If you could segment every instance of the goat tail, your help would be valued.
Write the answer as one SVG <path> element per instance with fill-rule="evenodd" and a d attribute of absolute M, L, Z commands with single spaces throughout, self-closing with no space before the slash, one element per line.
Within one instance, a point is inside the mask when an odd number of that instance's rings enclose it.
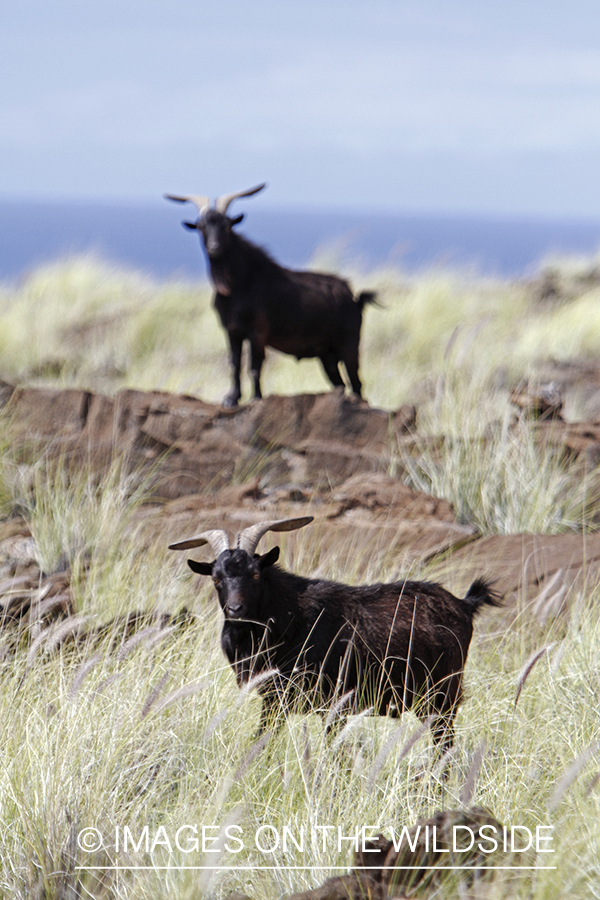
<path fill-rule="evenodd" d="M 501 595 L 492 588 L 492 582 L 489 582 L 484 579 L 480 578 L 474 581 L 469 588 L 463 600 L 470 608 L 472 615 L 475 615 L 483 605 L 488 605 L 498 607 L 502 605 L 501 600 Z"/>
<path fill-rule="evenodd" d="M 361 312 L 365 305 L 370 304 L 379 307 L 383 306 L 377 301 L 377 292 L 373 291 L 362 291 L 356 299 L 356 303 L 360 306 Z"/>

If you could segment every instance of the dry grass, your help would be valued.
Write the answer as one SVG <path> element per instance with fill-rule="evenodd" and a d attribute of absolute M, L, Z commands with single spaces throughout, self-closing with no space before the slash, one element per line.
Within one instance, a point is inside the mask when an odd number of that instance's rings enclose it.
<path fill-rule="evenodd" d="M 106 875 L 101 897 L 198 896 L 199 882 L 210 895 L 220 896 L 234 889 L 248 891 L 260 900 L 318 883 L 350 860 L 349 843 L 338 850 L 336 840 L 325 854 L 319 845 L 262 852 L 254 846 L 254 834 L 263 826 L 264 847 L 287 826 L 296 838 L 316 825 L 342 826 L 347 836 L 359 825 L 402 827 L 441 808 L 457 807 L 468 792 L 473 803 L 486 806 L 503 822 L 529 827 L 553 825 L 554 870 L 520 874 L 512 883 L 510 897 L 588 897 L 600 848 L 596 824 L 600 809 L 600 794 L 593 780 L 600 766 L 596 737 L 600 682 L 596 607 L 584 597 L 575 605 L 565 635 L 557 642 L 552 621 L 532 634 L 524 617 L 499 637 L 481 628 L 473 643 L 466 674 L 468 696 L 458 715 L 456 749 L 446 782 L 435 762 L 428 732 L 408 713 L 400 724 L 357 715 L 333 739 L 325 739 L 322 720 L 314 716 L 288 716 L 279 732 L 257 742 L 258 703 L 254 691 L 239 691 L 217 645 L 220 621 L 212 591 L 188 575 L 183 561 L 168 558 L 162 546 L 154 549 L 155 568 L 171 586 L 166 597 L 159 588 L 152 597 L 159 607 L 193 606 L 199 620 L 194 625 L 169 633 L 158 643 L 145 634 L 118 653 L 110 650 L 110 634 L 100 646 L 58 649 L 40 654 L 25 672 L 25 655 L 4 661 L 1 706 L 4 738 L 0 784 L 0 879 L 8 896 L 29 896 L 30 885 L 44 879 L 51 897 L 60 897 L 61 872 L 76 885 L 76 865 L 123 865 L 128 871 Z M 126 568 L 96 580 L 87 613 L 102 615 L 117 582 L 131 609 L 149 602 L 137 573 Z M 196 832 L 184 828 L 178 850 L 175 835 L 182 826 L 228 825 L 240 827 L 245 849 L 230 840 L 220 856 L 185 851 Z M 295 570 L 314 548 L 308 529 L 302 541 L 282 542 L 285 564 Z M 115 829 L 128 826 L 137 842 L 148 824 L 150 846 L 125 852 L 114 847 Z M 89 854 L 77 846 L 75 835 L 91 826 L 107 837 L 105 850 Z M 211 858 L 230 868 L 214 873 L 185 870 L 176 866 L 203 865 Z M 171 865 L 170 871 L 131 869 L 141 865 Z M 290 865 L 324 866 L 314 872 L 289 870 Z M 547 650 L 531 665 L 531 646 Z M 538 856 L 533 864 L 548 864 L 548 857 Z M 248 874 L 249 865 L 264 867 Z"/>

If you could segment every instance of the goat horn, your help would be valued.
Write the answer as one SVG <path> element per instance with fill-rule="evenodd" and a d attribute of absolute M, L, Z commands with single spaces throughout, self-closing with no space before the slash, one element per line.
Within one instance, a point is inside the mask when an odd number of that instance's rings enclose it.
<path fill-rule="evenodd" d="M 216 529 L 203 532 L 190 538 L 173 543 L 168 546 L 168 549 L 179 550 L 183 550 L 192 549 L 208 543 L 217 557 L 222 552 L 229 549 L 229 537 L 227 531 Z"/>
<path fill-rule="evenodd" d="M 220 196 L 215 202 L 215 210 L 221 214 L 225 215 L 230 204 L 234 199 L 253 195 L 263 189 L 267 183 L 263 183 L 255 187 L 244 191 L 240 191 Z"/>
<path fill-rule="evenodd" d="M 179 195 L 165 194 L 164 198 L 179 202 L 192 202 L 197 208 L 200 216 L 202 216 L 210 209 L 210 198 L 202 195 Z"/>
<path fill-rule="evenodd" d="M 269 531 L 280 532 L 298 529 L 312 522 L 314 517 L 309 516 L 305 517 L 270 521 L 253 525 L 240 532 L 237 538 L 237 547 L 246 551 L 249 555 L 253 555 L 257 545 L 263 535 Z"/>

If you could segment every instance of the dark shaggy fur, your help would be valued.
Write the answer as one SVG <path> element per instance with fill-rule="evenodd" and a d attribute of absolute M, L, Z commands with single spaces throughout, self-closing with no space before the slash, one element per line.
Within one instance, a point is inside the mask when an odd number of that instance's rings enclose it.
<path fill-rule="evenodd" d="M 207 254 L 211 277 L 216 288 L 214 304 L 229 339 L 233 372 L 233 385 L 223 404 L 227 406 L 236 406 L 241 396 L 240 379 L 242 345 L 246 340 L 250 343 L 251 367 L 255 397 L 261 398 L 260 376 L 267 346 L 299 358 L 319 357 L 327 376 L 334 386 L 344 386 L 339 364 L 344 364 L 353 393 L 361 396 L 361 383 L 359 377 L 359 345 L 363 306 L 375 302 L 375 293 L 364 292 L 355 300 L 347 282 L 333 275 L 289 270 L 279 265 L 263 250 L 231 229 L 243 216 L 234 219 L 210 209 L 197 223 L 183 223 L 199 232 Z"/>
<path fill-rule="evenodd" d="M 326 704 L 352 691 L 347 710 L 355 712 L 372 706 L 376 714 L 397 716 L 411 707 L 421 719 L 430 719 L 435 741 L 444 752 L 453 744 L 453 719 L 462 697 L 463 672 L 472 635 L 474 614 L 485 604 L 496 605 L 497 599 L 485 580 L 476 580 L 463 599 L 458 599 L 438 584 L 412 581 L 354 587 L 295 575 L 273 565 L 279 554 L 278 546 L 262 556 L 249 557 L 245 550 L 225 550 L 212 564 L 187 560 L 193 571 L 212 576 L 225 617 L 221 640 L 223 650 L 233 668 L 240 687 L 261 672 L 276 668 L 279 674 L 258 685 L 263 698 L 262 729 L 282 701 L 286 707 L 298 710 Z"/>

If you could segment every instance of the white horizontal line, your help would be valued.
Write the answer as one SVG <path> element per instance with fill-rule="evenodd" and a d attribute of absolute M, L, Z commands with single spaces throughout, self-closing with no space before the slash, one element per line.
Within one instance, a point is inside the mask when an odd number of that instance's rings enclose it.
<path fill-rule="evenodd" d="M 217 866 L 187 866 L 183 865 L 145 866 L 132 866 L 76 866 L 75 870 L 100 870 L 104 871 L 133 870 L 205 870 L 222 871 L 231 870 L 274 871 L 293 871 L 340 870 L 347 871 L 348 866 L 263 866 L 239 865 Z M 556 870 L 558 866 L 378 866 L 368 867 L 364 866 L 351 873 L 356 874 L 363 871 L 402 870 L 414 871 L 429 870 L 457 870 L 478 871 L 519 870 Z"/>

